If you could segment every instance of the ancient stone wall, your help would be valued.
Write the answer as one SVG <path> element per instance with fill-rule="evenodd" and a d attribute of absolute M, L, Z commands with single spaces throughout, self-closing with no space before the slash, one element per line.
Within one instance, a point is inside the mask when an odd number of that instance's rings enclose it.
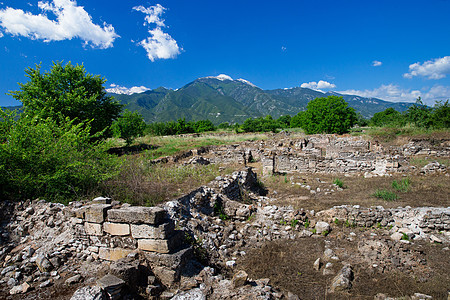
<path fill-rule="evenodd" d="M 67 210 L 68 212 L 73 214 L 71 220 L 76 226 L 80 238 L 87 240 L 89 246 L 87 250 L 96 258 L 112 261 L 125 257 L 132 252 L 138 249 L 144 251 L 160 253 L 170 253 L 179 248 L 183 244 L 184 238 L 181 232 L 175 230 L 173 222 L 168 218 L 164 209 L 157 207 L 135 207 L 123 205 L 119 208 L 114 208 L 110 203 L 110 199 L 102 198 L 103 203 L 96 203 L 84 206 L 77 209 Z"/>

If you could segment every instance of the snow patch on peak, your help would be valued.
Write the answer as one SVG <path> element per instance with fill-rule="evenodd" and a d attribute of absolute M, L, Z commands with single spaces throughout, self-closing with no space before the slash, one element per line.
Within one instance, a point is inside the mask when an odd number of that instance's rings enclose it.
<path fill-rule="evenodd" d="M 233 81 L 233 79 L 229 76 L 225 74 L 221 74 L 217 76 L 208 76 L 203 78 L 210 78 L 219 80 L 223 81 L 228 80 Z"/>
<path fill-rule="evenodd" d="M 238 79 L 236 79 L 236 81 L 240 81 L 241 82 L 249 85 L 253 87 L 255 87 L 257 86 L 247 80 L 240 78 Z"/>

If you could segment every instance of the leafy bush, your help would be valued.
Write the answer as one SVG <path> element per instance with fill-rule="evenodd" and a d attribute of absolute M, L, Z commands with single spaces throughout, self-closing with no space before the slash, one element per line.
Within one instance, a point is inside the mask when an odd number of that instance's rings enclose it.
<path fill-rule="evenodd" d="M 111 136 L 110 126 L 114 120 L 118 118 L 123 106 L 111 98 L 113 97 L 106 96 L 106 92 L 102 85 L 106 80 L 97 75 L 94 76 L 86 72 L 82 65 L 73 66 L 70 62 L 64 65 L 60 62 L 54 63 L 49 72 L 41 73 L 41 66 L 37 64 L 35 68 L 29 68 L 25 70 L 27 76 L 30 80 L 24 84 L 19 83 L 20 91 L 14 91 L 10 93 L 15 99 L 22 102 L 24 107 L 24 113 L 43 119 L 51 118 L 59 124 L 66 122 L 67 117 L 75 124 L 89 124 L 90 132 L 92 135 L 101 132 L 103 137 Z"/>
<path fill-rule="evenodd" d="M 241 130 L 245 132 L 276 132 L 279 127 L 280 129 L 280 126 L 277 121 L 276 121 L 269 115 L 268 114 L 265 118 L 261 117 L 254 119 L 255 118 L 250 118 L 244 121 L 244 122 L 241 127 Z"/>
<path fill-rule="evenodd" d="M 92 142 L 89 124 L 81 123 L 75 124 L 71 119 L 59 120 L 60 125 L 54 120 L 50 118 L 41 119 L 37 116 L 22 115 L 19 120 L 12 120 L 10 116 L 1 111 L 2 127 L 0 150 L 0 198 L 25 199 L 37 197 L 45 197 L 50 200 L 56 200 L 61 201 L 81 197 L 97 187 L 99 183 L 115 175 L 120 165 L 116 158 L 106 153 L 108 146 L 105 142 Z"/>
<path fill-rule="evenodd" d="M 176 122 L 172 121 L 164 122 L 160 122 L 152 123 L 147 126 L 147 132 L 150 134 L 159 136 L 172 135 L 184 134 L 193 133 L 199 133 L 207 131 L 214 131 L 216 128 L 210 120 L 202 120 L 194 122 L 186 122 L 184 118 L 179 120 Z"/>
<path fill-rule="evenodd" d="M 317 98 L 309 102 L 307 106 L 307 110 L 298 114 L 298 115 L 292 118 L 291 123 L 291 127 L 300 127 L 304 129 L 307 134 L 326 133 L 335 133 L 342 134 L 348 132 L 351 127 L 356 123 L 357 117 L 354 109 L 348 106 L 342 97 L 334 96 L 333 95 L 323 98 Z"/>
<path fill-rule="evenodd" d="M 404 126 L 406 122 L 406 121 L 402 114 L 394 109 L 395 108 L 389 108 L 385 110 L 374 114 L 370 121 L 370 125 L 379 127 L 384 126 Z"/>
<path fill-rule="evenodd" d="M 112 128 L 114 135 L 119 138 L 125 139 L 127 146 L 131 145 L 132 141 L 137 137 L 142 136 L 146 127 L 146 125 L 141 115 L 137 112 L 131 112 L 126 109 L 122 116 L 118 118 L 118 120 L 113 123 Z"/>

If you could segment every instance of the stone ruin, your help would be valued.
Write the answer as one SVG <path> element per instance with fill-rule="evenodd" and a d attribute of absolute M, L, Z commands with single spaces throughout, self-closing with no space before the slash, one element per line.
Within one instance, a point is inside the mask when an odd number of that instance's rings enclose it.
<path fill-rule="evenodd" d="M 426 269 L 426 257 L 402 246 L 412 241 L 419 240 L 450 245 L 450 208 L 427 207 L 386 209 L 382 207 L 338 206 L 318 212 L 273 205 L 258 182 L 251 167 L 228 176 L 218 178 L 184 196 L 156 207 L 134 207 L 101 197 L 87 202 L 73 202 L 66 206 L 39 200 L 15 203 L 3 202 L 1 207 L 2 223 L 0 230 L 0 286 L 11 295 L 19 295 L 25 299 L 33 290 L 44 293 L 53 286 L 63 285 L 78 287 L 71 299 L 176 299 L 299 299 L 291 293 L 284 294 L 272 286 L 268 278 L 252 279 L 240 267 L 238 262 L 249 249 L 261 247 L 268 241 L 325 236 L 338 222 L 366 228 L 383 227 L 389 235 L 385 237 L 352 232 L 348 239 L 361 235 L 357 251 L 349 257 L 328 245 L 325 246 L 323 257 L 317 259 L 313 268 L 325 275 L 334 276 L 329 293 L 344 291 L 350 287 L 354 276 L 351 265 L 365 260 L 374 272 L 419 268 Z M 432 154 L 436 156 L 449 156 L 448 147 L 435 149 L 426 145 L 411 144 L 393 149 L 384 149 L 379 145 L 360 138 L 343 138 L 320 136 L 306 139 L 249 142 L 238 145 L 211 147 L 187 152 L 177 157 L 159 159 L 156 163 L 184 160 L 188 163 L 227 162 L 245 165 L 255 160 L 261 160 L 266 173 L 321 172 L 361 172 L 369 174 L 388 172 L 401 172 L 409 168 L 408 159 L 415 155 Z M 446 172 L 446 167 L 441 165 L 424 168 L 424 172 Z M 332 266 L 341 260 L 343 267 L 338 271 Z"/>

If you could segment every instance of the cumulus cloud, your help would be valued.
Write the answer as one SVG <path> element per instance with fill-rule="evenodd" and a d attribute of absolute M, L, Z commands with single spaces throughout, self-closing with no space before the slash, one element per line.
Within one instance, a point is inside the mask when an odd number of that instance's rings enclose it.
<path fill-rule="evenodd" d="M 423 63 L 418 62 L 410 65 L 409 68 L 409 73 L 402 74 L 406 78 L 411 78 L 417 76 L 421 76 L 426 77 L 429 79 L 433 79 L 437 80 L 438 79 L 445 78 L 446 74 L 450 74 L 450 56 L 447 56 L 427 61 Z"/>
<path fill-rule="evenodd" d="M 105 48 L 112 47 L 115 39 L 120 36 L 116 34 L 113 26 L 105 23 L 101 26 L 93 23 L 90 15 L 85 11 L 83 7 L 77 5 L 76 0 L 54 0 L 50 2 L 39 1 L 38 6 L 44 13 L 36 15 L 22 10 L 9 7 L 0 10 L 0 26 L 4 28 L 5 32 L 15 36 L 22 36 L 33 39 L 41 39 L 47 42 L 54 41 L 69 40 L 73 38 L 80 38 L 87 44 L 91 43 L 94 47 Z M 56 16 L 56 21 L 50 20 L 45 13 L 51 13 Z"/>
<path fill-rule="evenodd" d="M 133 7 L 133 9 L 146 14 L 144 26 L 146 24 L 149 28 L 149 37 L 137 43 L 146 50 L 148 58 L 153 62 L 157 59 L 164 59 L 175 58 L 179 54 L 182 49 L 178 46 L 177 41 L 171 37 L 168 33 L 163 32 L 162 28 L 166 27 L 165 20 L 160 17 L 166 9 L 158 3 L 156 6 L 151 6 L 147 8 L 140 6 Z M 155 23 L 156 28 L 150 30 L 151 25 Z"/>
<path fill-rule="evenodd" d="M 303 88 L 307 88 L 320 91 L 326 89 L 331 89 L 336 87 L 336 85 L 328 82 L 326 81 L 320 80 L 319 82 L 311 81 L 313 82 L 306 83 L 302 83 L 301 86 Z"/>
<path fill-rule="evenodd" d="M 373 98 L 377 98 L 388 101 L 395 102 L 414 102 L 420 96 L 424 102 L 429 105 L 433 105 L 436 101 L 440 100 L 444 100 L 450 98 L 450 87 L 446 86 L 437 85 L 430 88 L 420 90 L 404 89 L 397 85 L 391 84 L 386 85 L 382 85 L 378 88 L 370 90 L 347 90 L 337 92 L 342 94 L 357 95 L 362 97 Z"/>
<path fill-rule="evenodd" d="M 382 62 L 380 61 L 375 60 L 372 62 L 372 66 L 377 67 L 382 65 Z"/>
<path fill-rule="evenodd" d="M 136 93 L 142 93 L 151 89 L 144 86 L 136 86 L 129 88 L 121 86 L 115 84 L 111 84 L 110 87 L 105 90 L 110 93 L 121 94 L 125 94 L 130 95 Z"/>

